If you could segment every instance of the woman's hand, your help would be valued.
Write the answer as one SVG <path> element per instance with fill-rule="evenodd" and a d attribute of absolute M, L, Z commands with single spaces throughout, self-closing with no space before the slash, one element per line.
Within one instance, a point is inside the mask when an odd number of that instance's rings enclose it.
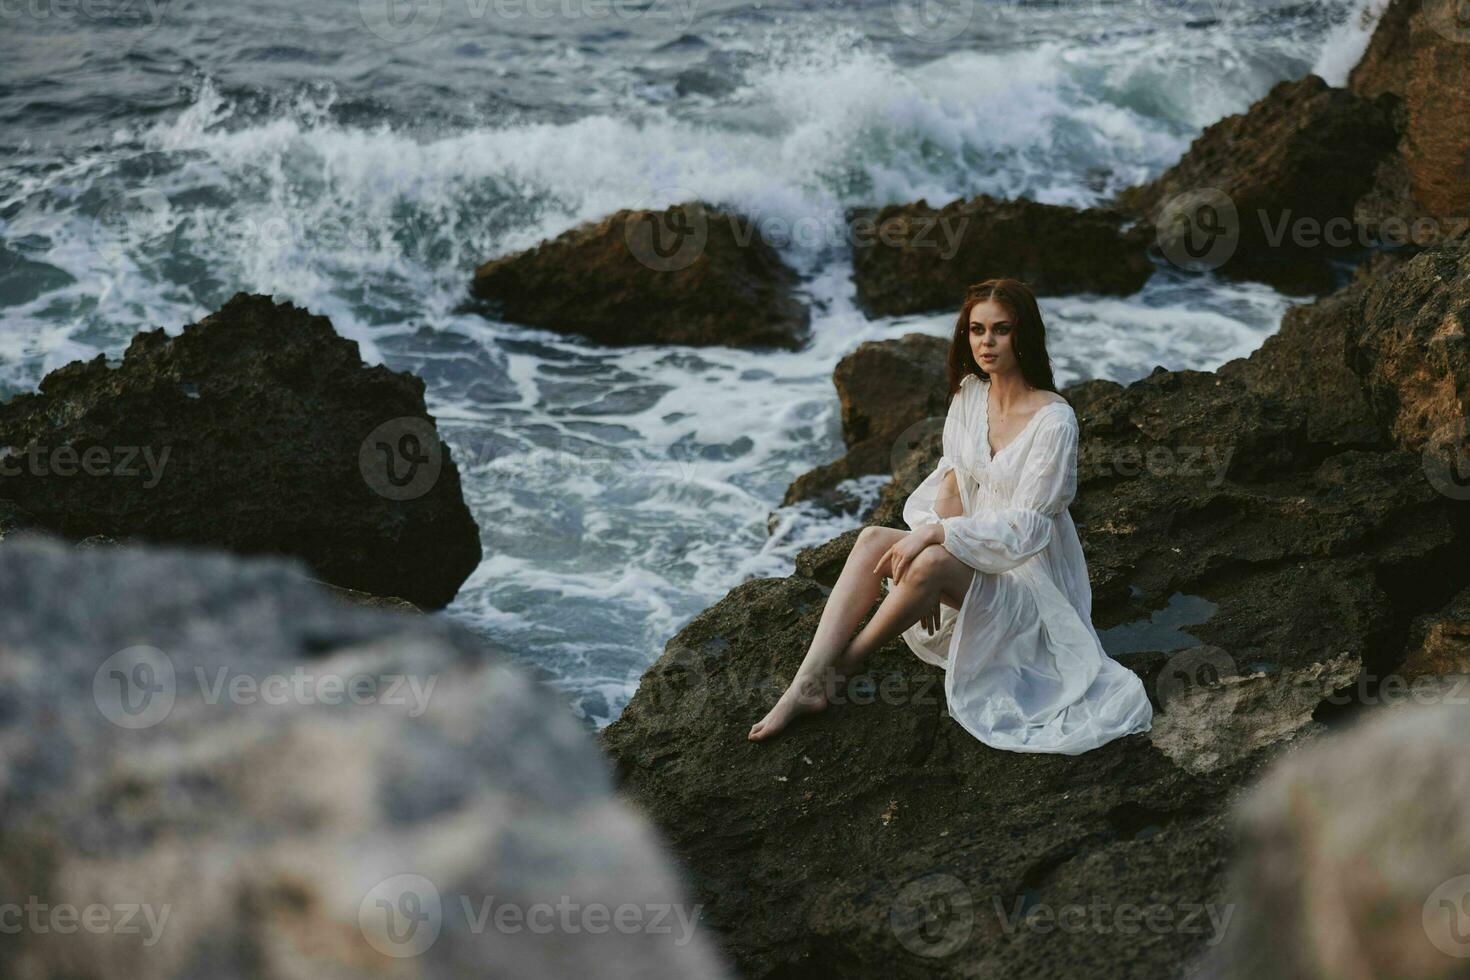
<path fill-rule="evenodd" d="M 943 526 L 936 524 L 926 524 L 899 539 L 881 557 L 874 569 L 875 574 L 891 578 L 896 583 L 900 582 L 904 571 L 923 550 L 933 544 L 941 544 L 943 539 Z"/>
<path fill-rule="evenodd" d="M 940 628 L 941 616 L 941 610 L 940 605 L 938 601 L 931 612 L 925 615 L 919 622 L 927 632 L 932 635 L 938 632 Z"/>

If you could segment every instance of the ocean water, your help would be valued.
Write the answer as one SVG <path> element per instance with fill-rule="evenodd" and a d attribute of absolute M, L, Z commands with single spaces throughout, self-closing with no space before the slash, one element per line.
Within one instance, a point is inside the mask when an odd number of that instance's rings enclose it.
<path fill-rule="evenodd" d="M 868 320 L 855 308 L 841 215 L 846 206 L 993 194 L 1084 206 L 1167 168 L 1208 123 L 1250 105 L 1276 82 L 1315 70 L 1339 85 L 1363 48 L 1382 2 L 1020 2 L 1016 0 L 706 3 L 689 0 L 243 0 L 229 4 L 175 0 L 22 0 L 0 14 L 0 398 L 35 388 L 43 374 L 77 358 L 119 355 L 140 328 L 178 330 L 241 290 L 269 293 L 329 316 L 369 361 L 420 374 L 482 532 L 486 559 L 445 614 L 487 634 L 561 691 L 590 727 L 614 719 L 665 642 L 694 615 L 750 576 L 788 574 L 794 553 L 851 525 L 797 506 L 768 519 L 792 478 L 842 452 L 831 368 L 860 342 L 918 331 L 947 335 L 953 314 Z M 814 341 L 800 353 L 646 346 L 611 349 L 462 312 L 472 268 L 622 207 L 662 205 L 695 197 L 744 212 L 802 274 Z M 1268 287 L 1159 271 L 1137 295 L 1043 300 L 1059 383 L 1095 376 L 1130 382 L 1157 366 L 1210 369 L 1256 348 L 1291 302 Z"/>

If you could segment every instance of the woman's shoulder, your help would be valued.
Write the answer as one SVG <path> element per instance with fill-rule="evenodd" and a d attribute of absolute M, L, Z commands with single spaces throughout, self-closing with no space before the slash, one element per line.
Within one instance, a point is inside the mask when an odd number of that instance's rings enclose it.
<path fill-rule="evenodd" d="M 1038 412 L 1049 409 L 1053 405 L 1063 406 L 1069 414 L 1072 412 L 1072 407 L 1065 397 L 1056 392 L 1050 391 L 1039 391 L 1035 394 L 1043 399 L 1042 403 L 1035 408 Z"/>
<path fill-rule="evenodd" d="M 1075 412 L 1070 403 L 1063 397 L 1055 393 L 1047 393 L 1052 397 L 1035 411 L 1039 414 L 1047 416 L 1047 421 L 1043 425 L 1049 424 L 1055 427 L 1074 428 L 1078 425 Z"/>

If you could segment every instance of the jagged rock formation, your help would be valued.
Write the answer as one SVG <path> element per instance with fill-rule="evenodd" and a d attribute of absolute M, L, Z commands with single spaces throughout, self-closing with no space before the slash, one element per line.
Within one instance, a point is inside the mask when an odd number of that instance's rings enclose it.
<path fill-rule="evenodd" d="M 218 311 L 170 338 L 161 329 L 137 334 L 120 363 L 74 362 L 45 376 L 37 393 L 19 395 L 0 406 L 0 447 L 10 446 L 9 457 L 0 457 L 0 533 L 7 507 L 19 511 L 9 523 L 49 531 L 77 541 L 94 536 L 225 548 L 243 554 L 278 554 L 301 558 L 328 583 L 437 609 L 448 603 L 482 558 L 478 529 L 464 502 L 457 468 L 425 407 L 423 382 L 412 375 L 362 364 L 356 343 L 338 336 L 326 318 L 264 296 L 239 293 Z"/>

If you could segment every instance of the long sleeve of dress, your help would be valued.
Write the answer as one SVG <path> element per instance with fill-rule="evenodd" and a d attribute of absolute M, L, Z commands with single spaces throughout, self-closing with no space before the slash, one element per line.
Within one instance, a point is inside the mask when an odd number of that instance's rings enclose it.
<path fill-rule="evenodd" d="M 961 400 L 956 397 L 951 399 L 947 409 L 942 438 L 942 455 L 935 468 L 910 495 L 905 502 L 901 517 L 911 530 L 927 524 L 938 524 L 941 520 L 935 509 L 942 482 L 947 473 L 956 469 L 954 452 L 956 448 L 954 441 L 960 425 Z"/>
<path fill-rule="evenodd" d="M 946 534 L 941 545 L 967 565 L 981 572 L 999 573 L 1015 567 L 1047 547 L 1054 526 L 1053 519 L 1069 505 L 1076 493 L 1076 456 L 1078 433 L 1075 419 L 1070 412 L 1051 412 L 1049 418 L 1037 419 L 1038 430 L 1009 507 L 940 520 Z"/>

